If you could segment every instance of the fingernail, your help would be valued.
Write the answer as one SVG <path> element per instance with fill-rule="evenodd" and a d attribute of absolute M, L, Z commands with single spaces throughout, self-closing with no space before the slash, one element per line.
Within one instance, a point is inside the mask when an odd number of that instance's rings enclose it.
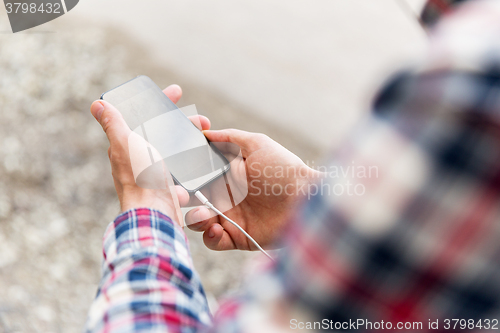
<path fill-rule="evenodd" d="M 210 238 L 214 238 L 215 234 L 213 230 L 211 229 L 213 228 L 211 228 L 208 233 L 208 237 Z"/>
<path fill-rule="evenodd" d="M 182 91 L 181 87 L 177 84 L 173 84 L 169 86 L 172 88 L 176 88 L 179 92 L 183 92 Z"/>
<path fill-rule="evenodd" d="M 91 111 L 92 115 L 96 118 L 96 120 L 100 121 L 101 116 L 104 110 L 104 106 L 99 102 L 94 102 L 91 107 Z"/>
<path fill-rule="evenodd" d="M 195 212 L 193 214 L 193 220 L 197 222 L 200 222 L 206 220 L 210 218 L 210 215 L 207 209 L 202 207 L 198 208 L 197 208 Z"/>

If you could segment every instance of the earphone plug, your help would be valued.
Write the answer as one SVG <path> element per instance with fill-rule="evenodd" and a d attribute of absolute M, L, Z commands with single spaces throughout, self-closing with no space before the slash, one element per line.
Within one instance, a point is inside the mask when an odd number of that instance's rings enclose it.
<path fill-rule="evenodd" d="M 208 202 L 210 201 L 199 191 L 198 191 L 194 193 L 196 194 L 195 195 L 200 201 L 203 205 L 206 205 L 207 201 Z"/>

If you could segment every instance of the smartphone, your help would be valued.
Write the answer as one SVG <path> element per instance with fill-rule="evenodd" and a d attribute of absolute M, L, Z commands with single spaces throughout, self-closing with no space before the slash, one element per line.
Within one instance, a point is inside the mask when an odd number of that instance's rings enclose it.
<path fill-rule="evenodd" d="M 164 93 L 148 76 L 139 76 L 103 94 L 100 98 L 110 103 L 120 111 L 131 130 L 140 135 L 156 149 L 163 159 L 175 182 L 191 193 L 196 192 L 211 182 L 223 175 L 231 168 L 228 161 L 215 145 L 211 144 L 204 135 Z"/>

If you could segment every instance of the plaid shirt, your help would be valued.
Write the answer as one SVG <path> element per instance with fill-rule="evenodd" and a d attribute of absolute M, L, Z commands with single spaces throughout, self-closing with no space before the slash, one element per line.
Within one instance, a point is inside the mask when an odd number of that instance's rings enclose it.
<path fill-rule="evenodd" d="M 425 24 L 429 26 L 433 25 L 438 22 L 442 15 L 445 14 L 450 13 L 456 5 L 469 0 L 428 0 L 422 12 L 421 17 L 421 21 Z"/>
<path fill-rule="evenodd" d="M 363 120 L 338 151 L 334 153 L 325 178 L 318 181 L 314 196 L 307 200 L 288 225 L 276 263 L 264 267 L 249 278 L 240 297 L 225 301 L 213 318 L 210 314 L 201 283 L 193 267 L 186 238 L 181 228 L 160 212 L 148 209 L 131 210 L 119 216 L 107 229 L 104 240 L 104 272 L 97 297 L 91 308 L 87 325 L 87 332 L 283 332 L 295 329 L 375 331 L 384 328 L 430 331 L 451 331 L 463 328 L 480 331 L 500 328 L 500 241 L 500 47 L 500 2 L 479 2 L 470 4 L 438 25 L 431 38 L 432 57 L 417 70 L 399 74 L 388 82 L 375 101 L 373 113 Z M 448 10 L 443 1 L 434 0 L 424 11 L 424 15 L 436 16 L 437 10 Z M 354 185 L 354 195 L 331 193 L 349 183 Z M 339 167 L 350 168 L 340 176 L 335 172 Z"/>

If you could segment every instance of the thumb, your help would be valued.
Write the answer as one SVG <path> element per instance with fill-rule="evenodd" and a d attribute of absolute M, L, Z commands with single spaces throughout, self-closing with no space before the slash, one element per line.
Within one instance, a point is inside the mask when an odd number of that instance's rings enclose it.
<path fill-rule="evenodd" d="M 234 129 L 227 129 L 223 130 L 207 130 L 203 131 L 208 140 L 215 143 L 220 142 L 225 142 L 232 143 L 236 145 L 240 148 L 242 153 L 245 158 L 256 148 L 257 142 L 255 137 L 257 134 L 240 130 Z"/>
<path fill-rule="evenodd" d="M 101 125 L 108 138 L 110 144 L 117 141 L 120 142 L 124 140 L 128 140 L 128 136 L 131 131 L 120 112 L 112 105 L 105 101 L 99 100 L 94 102 L 91 106 L 91 113 Z"/>
<path fill-rule="evenodd" d="M 203 240 L 206 246 L 210 249 L 216 251 L 232 250 L 237 248 L 233 240 L 228 232 L 224 230 L 224 228 L 218 223 L 214 223 L 208 230 L 204 232 L 203 236 Z"/>

